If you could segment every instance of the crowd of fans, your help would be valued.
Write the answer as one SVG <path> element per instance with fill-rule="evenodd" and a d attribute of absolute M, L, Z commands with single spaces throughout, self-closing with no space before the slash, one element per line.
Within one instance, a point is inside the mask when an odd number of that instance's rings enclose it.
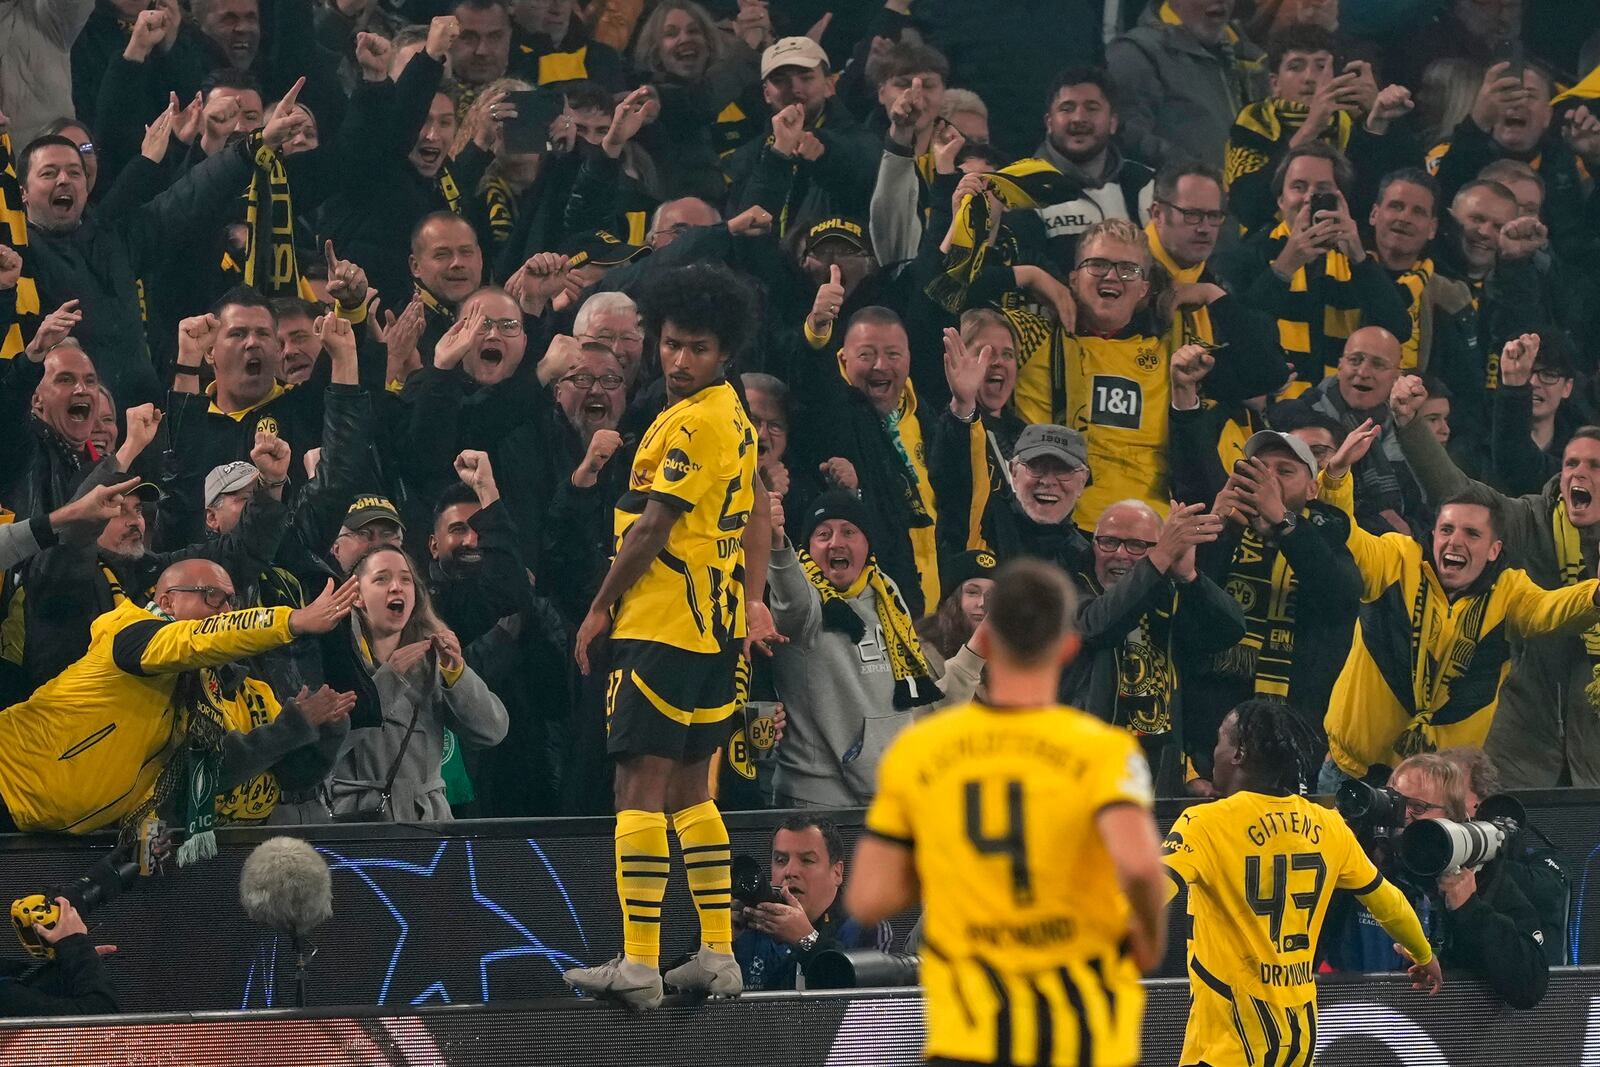
<path fill-rule="evenodd" d="M 973 637 L 998 563 L 1033 556 L 1059 564 L 1079 585 L 1081 643 L 1060 697 L 1136 734 L 1166 795 L 1207 795 L 1219 724 L 1243 699 L 1281 698 L 1327 743 L 1321 788 L 1451 745 L 1487 749 L 1508 787 L 1600 785 L 1600 417 L 1600 68 L 1600 13 L 1593 5 L 1486 0 L 1381 5 L 1311 0 L 1006 3 L 912 0 L 830 6 L 802 0 L 18 0 L 0 5 L 0 105 L 8 124 L 0 202 L 0 559 L 0 794 L 10 828 L 86 832 L 161 814 L 185 824 L 609 813 L 606 639 L 573 653 L 614 549 L 613 518 L 642 435 L 666 404 L 655 313 L 676 287 L 712 279 L 749 313 L 749 341 L 728 366 L 758 436 L 758 472 L 772 506 L 767 601 L 782 641 L 754 659 L 743 693 L 784 709 L 776 724 L 735 713 L 719 770 L 722 805 L 853 806 L 871 801 L 880 753 L 912 718 L 985 692 Z"/>

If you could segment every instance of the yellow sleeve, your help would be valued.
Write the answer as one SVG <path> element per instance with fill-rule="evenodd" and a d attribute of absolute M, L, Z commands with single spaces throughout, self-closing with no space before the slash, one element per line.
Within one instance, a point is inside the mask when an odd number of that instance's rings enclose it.
<path fill-rule="evenodd" d="M 1330 818 L 1323 823 L 1328 832 L 1342 840 L 1345 847 L 1345 857 L 1335 874 L 1335 888 L 1361 893 L 1371 890 L 1382 880 L 1379 871 L 1363 849 L 1355 835 L 1341 819 Z"/>
<path fill-rule="evenodd" d="M 1369 603 L 1377 599 L 1384 591 L 1402 577 L 1405 565 L 1407 547 L 1417 549 L 1416 543 L 1403 535 L 1394 533 L 1377 536 L 1362 528 L 1351 516 L 1347 543 L 1363 580 L 1362 602 Z"/>
<path fill-rule="evenodd" d="M 1354 479 L 1347 471 L 1343 477 L 1336 480 L 1329 477 L 1325 470 L 1319 474 L 1319 492 L 1318 499 L 1327 504 L 1339 508 L 1354 524 Z"/>
<path fill-rule="evenodd" d="M 810 348 L 820 351 L 827 346 L 832 337 L 833 327 L 831 323 L 826 331 L 821 333 L 815 332 L 812 327 L 808 316 L 803 325 L 804 336 Z"/>
<path fill-rule="evenodd" d="M 369 304 L 365 301 L 352 308 L 347 308 L 336 301 L 334 309 L 336 316 L 349 322 L 353 325 L 358 325 L 365 322 L 369 313 Z"/>
<path fill-rule="evenodd" d="M 1153 808 L 1154 796 L 1148 761 L 1132 735 L 1126 731 L 1105 726 L 1101 758 L 1096 760 L 1094 771 L 1085 784 L 1091 810 L 1097 813 L 1106 808 L 1123 804 L 1131 804 L 1148 810 Z"/>
<path fill-rule="evenodd" d="M 663 428 L 666 439 L 663 461 L 652 479 L 649 495 L 676 503 L 686 512 L 693 509 L 705 496 L 726 491 L 726 479 L 722 472 L 725 463 L 736 447 L 736 442 L 730 443 L 727 426 L 712 420 L 699 410 L 701 405 L 683 412 L 672 426 Z"/>
<path fill-rule="evenodd" d="M 1544 589 L 1532 581 L 1523 570 L 1514 569 L 1504 572 L 1498 581 L 1507 588 L 1506 617 L 1521 636 L 1540 636 L 1559 631 L 1578 631 L 1600 621 L 1600 610 L 1595 606 L 1596 589 L 1600 583 L 1592 579 L 1555 590 Z"/>
<path fill-rule="evenodd" d="M 289 629 L 290 607 L 243 609 L 192 621 L 166 621 L 153 617 L 133 622 L 116 633 L 112 646 L 113 660 L 119 669 L 137 676 L 172 673 L 224 664 L 289 644 L 294 638 Z"/>
<path fill-rule="evenodd" d="M 879 763 L 877 791 L 865 817 L 865 827 L 868 832 L 883 839 L 910 847 L 914 846 L 914 827 L 911 815 L 914 806 L 912 800 L 910 766 L 907 761 L 908 738 L 917 728 L 913 727 L 893 740 Z"/>
<path fill-rule="evenodd" d="M 1359 894 L 1362 903 L 1386 932 L 1405 949 L 1415 963 L 1425 965 L 1433 959 L 1433 952 L 1414 909 L 1399 889 L 1387 881 L 1380 878 L 1368 892 Z"/>
<path fill-rule="evenodd" d="M 1205 850 L 1199 846 L 1204 836 L 1204 823 L 1194 818 L 1193 809 L 1182 812 L 1163 842 L 1163 862 L 1168 874 L 1169 888 L 1167 899 L 1169 903 L 1180 888 L 1192 887 L 1205 882 L 1204 866 Z"/>

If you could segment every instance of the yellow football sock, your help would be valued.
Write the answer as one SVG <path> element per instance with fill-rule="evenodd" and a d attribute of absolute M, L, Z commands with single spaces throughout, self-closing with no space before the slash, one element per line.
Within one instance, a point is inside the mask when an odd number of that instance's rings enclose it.
<path fill-rule="evenodd" d="M 728 953 L 732 951 L 730 850 L 728 833 L 714 801 L 708 800 L 673 814 L 673 825 L 683 856 L 690 890 L 699 915 L 703 944 L 714 951 Z"/>
<path fill-rule="evenodd" d="M 659 966 L 661 909 L 670 869 L 670 853 L 666 830 L 666 817 L 663 813 L 624 809 L 617 814 L 615 836 L 616 876 L 624 923 L 624 947 L 627 960 L 654 968 Z"/>

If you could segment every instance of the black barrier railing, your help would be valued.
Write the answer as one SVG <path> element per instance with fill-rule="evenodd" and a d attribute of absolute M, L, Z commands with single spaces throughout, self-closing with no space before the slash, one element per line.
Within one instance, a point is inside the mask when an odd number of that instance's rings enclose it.
<path fill-rule="evenodd" d="M 426 825 L 363 824 L 297 828 L 328 859 L 334 878 L 335 918 L 317 934 L 309 1001 L 313 1005 L 375 1005 L 391 1008 L 480 1002 L 565 994 L 560 972 L 571 965 L 603 961 L 620 950 L 609 818 L 537 820 L 494 820 Z M 223 830 L 219 857 L 171 875 L 145 880 L 90 918 L 95 938 L 121 948 L 111 964 L 123 1006 L 132 1011 L 281 1008 L 289 1001 L 287 945 L 246 919 L 237 903 L 240 866 L 253 845 L 282 830 L 258 827 Z M 1600 963 L 1600 791 L 1557 791 L 1523 794 L 1532 820 L 1562 849 L 1574 884 L 1569 942 L 1579 963 Z M 81 873 L 106 845 L 98 840 L 0 836 L 0 897 L 4 900 L 65 882 Z M 698 924 L 681 873 L 672 881 L 664 908 L 663 949 L 667 956 L 692 948 Z M 767 861 L 771 831 L 782 812 L 731 813 L 727 819 L 734 849 Z M 1173 917 L 1172 950 L 1162 974 L 1181 975 L 1184 916 Z M 851 844 L 860 831 L 861 811 L 830 812 Z M 1165 826 L 1185 804 L 1163 802 L 1157 812 Z"/>
<path fill-rule="evenodd" d="M 11 1067 L 55 1067 L 68 1063 L 93 1063 L 100 1067 L 198 1067 L 256 1062 L 288 1064 L 483 1067 L 502 1064 L 649 1064 L 663 1067 L 780 1061 L 787 1067 L 920 1065 L 924 1026 L 923 1002 L 915 989 L 795 994 L 754 994 L 733 1002 L 690 1004 L 672 1001 L 648 1017 L 570 999 L 418 1009 L 412 1012 L 350 1011 L 213 1013 L 37 1021 L 0 1029 L 0 1061 Z M 1533 1011 L 1509 1012 L 1470 982 L 1452 981 L 1433 999 L 1413 991 L 1405 980 L 1377 977 L 1321 981 L 1316 1062 L 1324 1067 L 1590 1067 L 1600 1042 L 1600 1013 L 1590 1009 L 1600 991 L 1600 968 L 1553 970 L 1547 995 Z M 1142 1042 L 1145 1064 L 1178 1063 L 1189 1004 L 1186 982 L 1149 981 Z"/>

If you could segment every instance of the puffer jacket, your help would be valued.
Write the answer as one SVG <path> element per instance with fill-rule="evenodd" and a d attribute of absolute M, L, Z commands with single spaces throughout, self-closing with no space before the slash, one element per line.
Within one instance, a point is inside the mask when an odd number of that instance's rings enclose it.
<path fill-rule="evenodd" d="M 72 96 L 70 49 L 93 9 L 95 0 L 0 0 L 0 108 L 9 118 L 13 144 L 19 149 L 35 138 L 50 121 L 72 111 L 65 104 Z"/>
<path fill-rule="evenodd" d="M 1535 638 L 1514 645 L 1512 668 L 1501 690 L 1499 706 L 1484 745 L 1510 789 L 1548 788 L 1561 784 L 1592 788 L 1600 785 L 1600 716 L 1584 691 L 1592 679 L 1593 666 L 1579 636 L 1568 633 Z M 1556 553 L 1553 517 L 1560 498 L 1559 477 L 1554 477 L 1538 492 L 1516 497 L 1499 495 L 1501 530 L 1508 565 L 1525 569 L 1535 583 L 1554 590 L 1564 584 Z M 1397 433 L 1408 462 L 1431 501 L 1445 500 L 1472 484 L 1418 419 Z M 1593 546 L 1583 546 L 1585 574 L 1594 574 L 1596 561 Z"/>

